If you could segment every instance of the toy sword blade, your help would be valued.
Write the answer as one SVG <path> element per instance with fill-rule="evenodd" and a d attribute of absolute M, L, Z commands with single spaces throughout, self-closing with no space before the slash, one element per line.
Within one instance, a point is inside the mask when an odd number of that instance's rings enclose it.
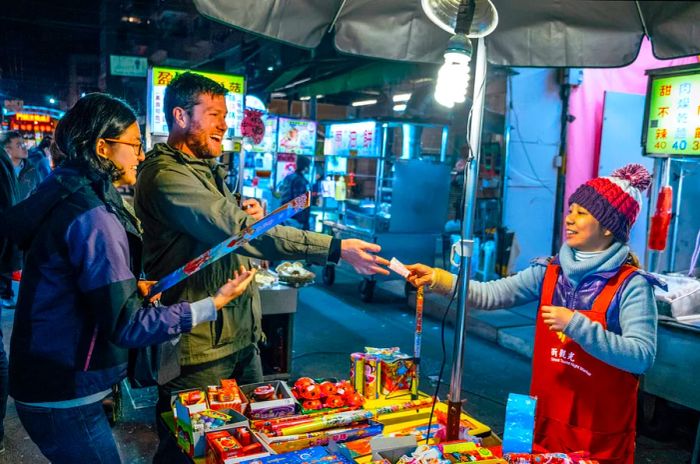
<path fill-rule="evenodd" d="M 159 280 L 152 288 L 147 298 L 151 297 L 166 290 L 205 267 L 227 255 L 263 234 L 273 227 L 278 225 L 304 209 L 310 206 L 310 192 L 306 192 L 278 208 L 268 215 L 224 241 L 208 250 L 193 260 Z"/>

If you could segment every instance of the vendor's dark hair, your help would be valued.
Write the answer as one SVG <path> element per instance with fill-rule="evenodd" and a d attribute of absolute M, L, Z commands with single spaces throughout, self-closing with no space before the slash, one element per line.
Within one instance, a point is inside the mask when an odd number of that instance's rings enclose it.
<path fill-rule="evenodd" d="M 18 138 L 23 139 L 23 138 L 20 132 L 16 131 L 6 131 L 0 135 L 0 147 L 4 147 L 10 144 L 13 139 Z"/>
<path fill-rule="evenodd" d="M 166 122 L 169 129 L 172 129 L 173 123 L 173 110 L 176 106 L 182 108 L 190 114 L 191 110 L 198 103 L 199 95 L 206 94 L 213 96 L 219 95 L 224 96 L 227 92 L 226 88 L 214 81 L 201 75 L 189 72 L 185 72 L 173 78 L 166 88 L 164 99 L 164 110 Z"/>
<path fill-rule="evenodd" d="M 296 171 L 300 172 L 307 168 L 309 168 L 311 164 L 311 160 L 308 157 L 299 155 L 296 158 Z"/>
<path fill-rule="evenodd" d="M 127 128 L 137 120 L 134 110 L 123 100 L 101 93 L 91 93 L 80 99 L 75 104 L 61 119 L 58 123 L 54 135 L 54 141 L 51 147 L 52 157 L 57 165 L 66 162 L 83 166 L 115 180 L 123 174 L 111 161 L 97 155 L 96 145 L 99 138 L 117 138 L 124 133 Z"/>

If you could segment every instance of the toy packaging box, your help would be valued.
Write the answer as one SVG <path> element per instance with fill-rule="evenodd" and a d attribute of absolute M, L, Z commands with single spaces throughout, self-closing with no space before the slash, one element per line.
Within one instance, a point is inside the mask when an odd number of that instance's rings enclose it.
<path fill-rule="evenodd" d="M 276 380 L 274 381 L 243 385 L 239 387 L 248 402 L 247 414 L 252 419 L 266 419 L 294 415 L 296 411 L 297 402 L 286 382 Z"/>
<path fill-rule="evenodd" d="M 205 438 L 206 442 L 206 464 L 230 464 L 263 458 L 274 453 L 261 438 L 246 426 L 241 426 L 207 433 Z"/>
<path fill-rule="evenodd" d="M 207 395 L 210 409 L 217 410 L 229 409 L 234 410 L 242 414 L 246 414 L 246 409 L 248 405 L 247 399 L 234 379 L 222 379 L 219 386 L 209 386 L 207 389 Z"/>
<path fill-rule="evenodd" d="M 201 390 L 188 390 L 173 393 L 173 410 L 175 421 L 175 435 L 178 446 L 188 455 L 192 457 L 205 457 L 205 432 L 212 430 L 219 430 L 248 424 L 247 418 L 235 410 L 213 410 L 208 408 L 205 392 Z"/>
<path fill-rule="evenodd" d="M 368 424 L 359 424 L 337 429 L 331 429 L 311 434 L 291 440 L 279 439 L 261 434 L 261 437 L 266 440 L 271 448 L 278 453 L 284 453 L 296 451 L 315 446 L 326 446 L 332 443 L 356 442 L 382 433 L 383 425 L 370 420 Z"/>
<path fill-rule="evenodd" d="M 365 347 L 365 353 L 352 353 L 350 377 L 353 387 L 366 398 L 372 400 L 397 392 L 410 390 L 415 375 L 415 364 L 413 358 L 407 354 L 401 353 L 399 347 L 385 348 L 379 348 Z"/>
<path fill-rule="evenodd" d="M 273 455 L 258 460 L 250 461 L 250 464 L 309 464 L 326 463 L 349 464 L 354 464 L 354 461 L 349 459 L 342 455 L 333 453 L 322 447 L 318 446 L 306 449 L 283 454 Z"/>

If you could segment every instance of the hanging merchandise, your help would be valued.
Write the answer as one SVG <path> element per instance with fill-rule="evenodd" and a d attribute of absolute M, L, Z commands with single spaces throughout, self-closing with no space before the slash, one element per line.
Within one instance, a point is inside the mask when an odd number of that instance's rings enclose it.
<path fill-rule="evenodd" d="M 240 126 L 242 136 L 251 140 L 253 144 L 258 144 L 262 142 L 265 134 L 265 125 L 262 119 L 263 112 L 251 109 L 244 109 L 244 116 Z"/>
<path fill-rule="evenodd" d="M 665 178 L 665 185 L 660 189 L 657 200 L 655 214 L 651 217 L 651 222 L 648 241 L 648 245 L 649 249 L 657 251 L 663 251 L 666 247 L 669 227 L 672 217 L 673 191 L 670 185 L 670 159 L 664 160 Z"/>
<path fill-rule="evenodd" d="M 347 196 L 346 185 L 345 181 L 344 176 L 340 176 L 336 182 L 335 187 L 335 201 L 345 201 Z"/>

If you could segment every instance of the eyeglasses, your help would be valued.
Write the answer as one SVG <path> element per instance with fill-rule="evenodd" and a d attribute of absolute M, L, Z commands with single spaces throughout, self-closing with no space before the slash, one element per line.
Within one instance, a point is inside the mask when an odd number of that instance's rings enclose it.
<path fill-rule="evenodd" d="M 103 139 L 108 142 L 125 144 L 133 147 L 137 147 L 135 151 L 135 155 L 138 156 L 142 153 L 143 145 L 143 141 L 136 142 L 132 142 L 124 140 L 123 140 L 108 138 Z"/>

